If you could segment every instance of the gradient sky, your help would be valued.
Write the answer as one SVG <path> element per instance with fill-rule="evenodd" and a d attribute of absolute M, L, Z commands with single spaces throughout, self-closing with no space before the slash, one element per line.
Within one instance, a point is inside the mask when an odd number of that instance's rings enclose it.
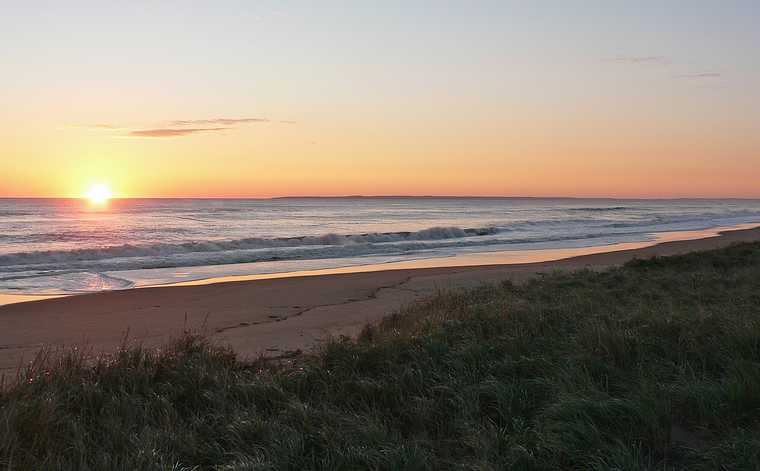
<path fill-rule="evenodd" d="M 117 196 L 242 196 L 388 194 L 564 196 L 721 196 L 760 197 L 760 1 L 523 1 L 421 1 L 305 1 L 123 2 L 8 2 L 0 16 L 0 196 L 81 196 L 92 182 L 106 182 Z"/>

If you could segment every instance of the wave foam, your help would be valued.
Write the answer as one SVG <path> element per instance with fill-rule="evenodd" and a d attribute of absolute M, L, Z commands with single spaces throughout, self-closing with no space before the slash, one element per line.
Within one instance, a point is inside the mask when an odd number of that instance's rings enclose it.
<path fill-rule="evenodd" d="M 134 245 L 128 244 L 100 248 L 48 251 L 22 252 L 0 255 L 0 267 L 39 264 L 60 264 L 71 262 L 93 261 L 116 258 L 161 257 L 198 253 L 210 253 L 249 250 L 322 246 L 342 246 L 405 242 L 414 241 L 431 241 L 457 239 L 497 234 L 500 230 L 493 227 L 475 228 L 443 227 L 434 227 L 418 231 L 408 232 L 369 233 L 349 235 L 329 234 L 318 236 L 310 236 L 283 238 L 249 238 L 233 240 L 184 242 L 175 244 L 165 243 L 146 245 Z"/>

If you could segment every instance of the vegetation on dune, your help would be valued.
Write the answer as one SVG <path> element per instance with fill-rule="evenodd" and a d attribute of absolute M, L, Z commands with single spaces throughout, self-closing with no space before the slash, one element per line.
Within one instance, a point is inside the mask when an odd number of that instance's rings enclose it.
<path fill-rule="evenodd" d="M 635 262 L 604 272 L 586 271 L 545 275 L 521 285 L 509 284 L 441 295 L 407 309 L 366 330 L 357 341 L 341 339 L 327 343 L 320 352 L 281 362 L 240 362 L 231 352 L 191 335 L 160 351 L 131 348 L 92 363 L 73 353 L 51 365 L 37 364 L 26 372 L 22 382 L 0 393 L 0 469 L 134 470 L 139 469 L 292 470 L 423 470 L 432 469 L 495 470 L 618 469 L 760 470 L 760 243 L 736 245 L 722 250 Z"/>

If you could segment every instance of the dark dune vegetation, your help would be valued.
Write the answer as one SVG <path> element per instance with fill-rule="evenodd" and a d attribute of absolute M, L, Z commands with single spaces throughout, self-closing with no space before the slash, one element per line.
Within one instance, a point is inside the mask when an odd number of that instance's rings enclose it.
<path fill-rule="evenodd" d="M 274 361 L 241 362 L 233 353 L 190 334 L 160 351 L 132 347 L 93 362 L 77 351 L 57 360 L 41 358 L 0 394 L 0 469 L 37 470 L 502 470 L 640 470 L 760 470 L 760 242 L 708 252 L 633 262 L 606 272 L 550 273 L 518 286 L 510 283 L 458 293 L 445 293 L 386 318 L 380 325 L 368 327 L 357 341 L 337 339 L 315 354 Z"/>

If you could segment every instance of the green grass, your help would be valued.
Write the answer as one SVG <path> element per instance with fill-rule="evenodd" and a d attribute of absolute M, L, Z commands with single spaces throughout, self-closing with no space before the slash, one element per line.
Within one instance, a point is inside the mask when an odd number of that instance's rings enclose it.
<path fill-rule="evenodd" d="M 522 285 L 504 284 L 461 293 L 447 293 L 411 307 L 365 330 L 357 342 L 342 338 L 326 344 L 320 352 L 279 363 L 237 361 L 233 353 L 190 334 L 163 350 L 129 349 L 93 363 L 76 352 L 54 363 L 39 362 L 27 371 L 19 384 L 0 393 L 0 469 L 155 470 L 161 469 L 272 470 L 422 470 L 443 469 L 476 470 L 637 469 L 760 470 L 760 244 L 742 244 L 722 250 L 635 262 L 610 271 L 544 275 Z"/>

